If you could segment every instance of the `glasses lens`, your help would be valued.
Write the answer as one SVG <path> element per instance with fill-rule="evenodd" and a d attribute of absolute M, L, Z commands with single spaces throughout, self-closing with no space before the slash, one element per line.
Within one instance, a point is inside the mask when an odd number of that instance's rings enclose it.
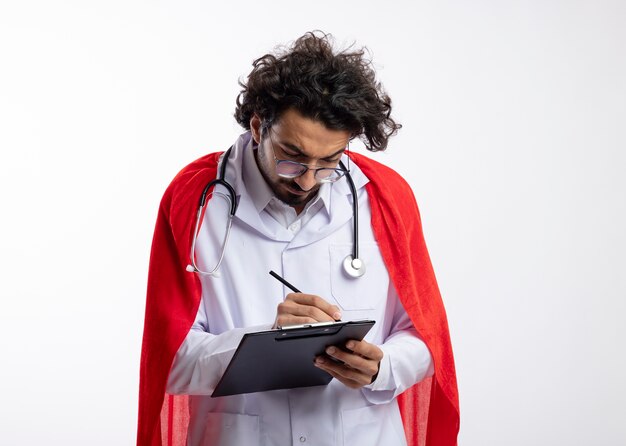
<path fill-rule="evenodd" d="M 326 168 L 324 169 L 320 169 L 316 171 L 315 177 L 317 181 L 322 182 L 334 182 L 340 179 L 345 173 L 344 171 L 336 169 L 330 168 Z"/>
<path fill-rule="evenodd" d="M 278 160 L 276 166 L 276 172 L 279 176 L 287 178 L 294 178 L 299 176 L 306 172 L 307 167 L 298 163 L 286 160 Z"/>

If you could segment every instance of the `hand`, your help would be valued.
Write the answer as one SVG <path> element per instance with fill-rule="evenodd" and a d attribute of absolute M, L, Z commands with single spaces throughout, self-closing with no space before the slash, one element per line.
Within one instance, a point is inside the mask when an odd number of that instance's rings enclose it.
<path fill-rule="evenodd" d="M 335 321 L 341 319 L 340 309 L 336 306 L 329 303 L 319 296 L 301 293 L 291 293 L 286 296 L 285 301 L 279 304 L 277 308 L 277 316 L 275 321 L 274 328 L 287 326 L 320 322 Z"/>
<path fill-rule="evenodd" d="M 326 349 L 326 354 L 330 357 L 342 362 L 340 363 L 336 362 L 327 357 L 321 356 L 316 358 L 314 364 L 319 368 L 327 372 L 332 376 L 350 388 L 357 389 L 372 383 L 378 374 L 380 363 L 384 355 L 382 350 L 377 346 L 364 341 L 359 341 L 351 340 L 346 343 L 347 352 L 335 346 L 331 346 Z"/>

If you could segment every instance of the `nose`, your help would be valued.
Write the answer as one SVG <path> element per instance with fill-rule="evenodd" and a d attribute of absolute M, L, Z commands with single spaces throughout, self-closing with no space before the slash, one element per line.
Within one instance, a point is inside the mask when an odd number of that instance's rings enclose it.
<path fill-rule="evenodd" d="M 315 172 L 312 170 L 307 170 L 305 173 L 295 179 L 295 181 L 302 190 L 307 191 L 311 190 L 315 186 L 317 182 L 315 178 Z"/>

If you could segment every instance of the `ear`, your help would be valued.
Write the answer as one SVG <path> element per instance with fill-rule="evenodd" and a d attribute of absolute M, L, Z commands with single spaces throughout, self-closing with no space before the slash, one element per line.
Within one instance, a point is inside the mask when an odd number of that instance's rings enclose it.
<path fill-rule="evenodd" d="M 257 145 L 260 143 L 261 133 L 261 120 L 257 114 L 255 114 L 257 113 L 253 114 L 250 120 L 250 129 L 252 136 L 254 140 Z"/>

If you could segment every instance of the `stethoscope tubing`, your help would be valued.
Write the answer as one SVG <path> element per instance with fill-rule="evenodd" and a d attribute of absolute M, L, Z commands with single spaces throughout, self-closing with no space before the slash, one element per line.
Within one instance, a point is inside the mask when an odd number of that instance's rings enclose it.
<path fill-rule="evenodd" d="M 224 257 L 229 238 L 232 225 L 232 221 L 238 206 L 236 192 L 232 185 L 225 180 L 225 175 L 228 159 L 232 151 L 233 147 L 232 145 L 225 153 L 221 162 L 219 174 L 217 178 L 209 182 L 204 188 L 200 198 L 193 235 L 190 256 L 190 263 L 186 269 L 190 272 L 195 272 L 203 275 L 218 276 L 218 271 Z M 227 228 L 220 256 L 216 267 L 209 271 L 203 271 L 198 268 L 195 261 L 195 248 L 197 237 L 204 208 L 206 205 L 209 190 L 219 184 L 227 189 L 228 195 L 221 193 L 220 194 L 230 201 L 230 208 L 228 217 Z M 365 272 L 365 266 L 359 257 L 358 228 L 358 196 L 354 182 L 348 170 L 342 161 L 340 161 L 340 166 L 347 173 L 345 174 L 352 196 L 353 226 L 353 243 L 352 256 L 347 257 L 344 261 L 344 267 L 348 275 L 352 277 L 361 277 Z"/>
<path fill-rule="evenodd" d="M 358 198 L 356 188 L 353 180 L 348 170 L 342 161 L 340 161 L 340 167 L 346 171 L 345 175 L 349 185 L 351 192 L 353 200 L 352 206 L 353 208 L 353 246 L 352 259 L 359 259 L 358 228 Z"/>

